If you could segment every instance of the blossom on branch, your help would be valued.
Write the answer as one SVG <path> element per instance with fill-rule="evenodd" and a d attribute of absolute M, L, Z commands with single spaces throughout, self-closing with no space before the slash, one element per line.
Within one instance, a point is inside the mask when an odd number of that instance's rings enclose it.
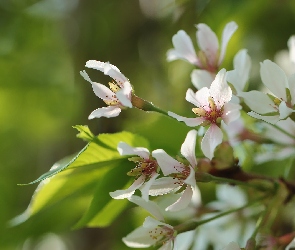
<path fill-rule="evenodd" d="M 156 159 L 163 173 L 167 177 L 163 177 L 156 180 L 151 187 L 150 191 L 150 195 L 156 196 L 176 191 L 179 191 L 179 189 L 184 189 L 180 198 L 175 202 L 166 208 L 167 211 L 177 211 L 183 209 L 187 207 L 191 201 L 194 194 L 200 199 L 199 190 L 196 185 L 195 174 L 194 168 L 196 167 L 197 163 L 195 155 L 195 149 L 197 132 L 198 131 L 194 130 L 189 131 L 183 144 L 181 148 L 181 153 L 186 159 L 188 163 L 178 161 L 168 155 L 163 149 L 154 150 L 151 155 Z"/>
<path fill-rule="evenodd" d="M 195 65 L 201 69 L 211 72 L 216 72 L 218 68 L 222 62 L 224 58 L 228 42 L 238 27 L 236 23 L 232 21 L 227 24 L 224 29 L 222 36 L 221 47 L 219 47 L 218 39 L 216 35 L 210 28 L 210 27 L 203 23 L 196 25 L 198 30 L 196 33 L 197 41 L 200 51 L 196 54 L 192 41 L 185 31 L 181 30 L 173 36 L 172 41 L 175 48 L 170 50 L 167 53 L 167 60 L 172 61 L 177 59 L 181 59 L 187 61 L 192 64 Z"/>
<path fill-rule="evenodd" d="M 181 116 L 169 111 L 168 113 L 170 116 L 175 118 L 179 121 L 185 122 L 187 126 L 193 127 L 201 125 L 204 126 L 209 125 L 209 128 L 205 134 L 201 144 L 201 148 L 205 156 L 212 160 L 215 148 L 222 142 L 223 134 L 221 128 L 220 130 L 221 121 L 224 121 L 226 125 L 239 118 L 241 106 L 240 105 L 228 102 L 232 99 L 232 91 L 226 81 L 226 70 L 222 68 L 218 73 L 210 88 L 204 87 L 195 93 L 190 89 L 187 90 L 186 95 L 186 100 L 198 107 L 191 110 L 199 117 L 193 118 L 188 118 Z"/>
<path fill-rule="evenodd" d="M 132 94 L 132 87 L 129 81 L 120 71 L 117 67 L 111 64 L 93 60 L 86 61 L 86 67 L 96 69 L 113 78 L 114 82 L 109 82 L 110 89 L 99 83 L 93 82 L 88 75 L 85 70 L 79 72 L 85 80 L 91 83 L 95 95 L 102 99 L 108 106 L 107 107 L 99 108 L 95 110 L 90 114 L 88 118 L 90 119 L 104 117 L 110 118 L 111 117 L 115 117 L 119 115 L 122 109 L 127 108 L 132 108 L 131 98 Z"/>
<path fill-rule="evenodd" d="M 127 246 L 135 248 L 145 248 L 153 246 L 160 246 L 159 250 L 185 249 L 189 249 L 191 243 L 193 239 L 194 233 L 193 231 L 189 231 L 184 233 L 178 234 L 176 230 L 170 225 L 152 218 L 153 217 L 147 217 L 144 222 L 142 226 L 136 229 L 125 237 L 124 236 L 123 241 Z"/>
<path fill-rule="evenodd" d="M 129 160 L 136 163 L 136 167 L 127 173 L 127 174 L 136 178 L 134 182 L 128 189 L 124 190 L 118 190 L 110 193 L 111 197 L 115 199 L 119 199 L 130 198 L 138 188 L 142 192 L 142 196 L 144 200 L 148 201 L 149 197 L 149 191 L 150 187 L 159 175 L 157 172 L 158 168 L 158 164 L 150 155 L 148 149 L 140 147 L 136 147 L 134 148 L 123 142 L 118 143 L 118 150 L 121 155 L 137 155 L 138 157 L 129 158 Z"/>
<path fill-rule="evenodd" d="M 252 111 L 248 113 L 252 117 L 263 120 L 270 123 L 274 124 L 280 120 L 284 120 L 285 119 L 294 112 L 293 107 L 295 103 L 295 74 L 291 75 L 288 80 L 286 75 L 282 69 L 275 63 L 269 60 L 265 60 L 265 61 L 261 63 L 260 73 L 263 84 L 265 85 L 272 94 L 266 94 L 259 91 L 253 90 L 254 91 L 240 93 L 239 97 L 240 96 L 244 98 L 244 102 L 247 104 Z"/>

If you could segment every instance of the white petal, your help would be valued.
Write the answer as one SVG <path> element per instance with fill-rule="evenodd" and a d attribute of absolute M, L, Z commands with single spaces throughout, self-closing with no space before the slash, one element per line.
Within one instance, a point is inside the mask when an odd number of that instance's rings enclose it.
<path fill-rule="evenodd" d="M 265 86 L 276 96 L 283 99 L 283 100 L 287 100 L 286 93 L 286 88 L 288 88 L 288 81 L 286 76 L 283 70 L 276 64 L 269 60 L 265 60 L 261 65 L 260 72 L 261 78 Z"/>
<path fill-rule="evenodd" d="M 288 41 L 289 53 L 290 61 L 293 63 L 295 63 L 295 35 L 294 35 L 290 37 Z"/>
<path fill-rule="evenodd" d="M 193 188 L 197 188 L 196 187 L 195 172 L 193 168 L 190 166 L 190 173 L 188 177 L 184 180 L 184 184 L 185 183 L 193 187 Z"/>
<path fill-rule="evenodd" d="M 175 49 L 169 50 L 167 54 L 167 60 L 170 61 L 178 59 L 186 60 L 192 64 L 199 65 L 199 61 L 196 54 L 193 44 L 190 38 L 185 31 L 181 30 L 180 30 L 173 36 L 172 41 Z"/>
<path fill-rule="evenodd" d="M 145 248 L 151 246 L 157 242 L 157 239 L 150 237 L 150 232 L 149 234 L 150 229 L 148 228 L 144 228 L 143 226 L 136 229 L 122 239 L 125 244 L 129 247 L 138 248 Z"/>
<path fill-rule="evenodd" d="M 240 250 L 241 249 L 237 243 L 233 242 L 230 243 L 224 248 L 221 250 Z"/>
<path fill-rule="evenodd" d="M 85 70 L 84 71 L 80 71 L 81 76 L 87 81 L 91 83 L 92 85 L 93 90 L 95 94 L 95 95 L 104 100 L 113 100 L 117 98 L 112 97 L 115 95 L 110 89 L 103 85 L 99 83 L 93 82 L 92 81 L 88 75 Z"/>
<path fill-rule="evenodd" d="M 254 111 L 258 113 L 263 114 L 272 112 L 276 111 L 273 106 L 274 106 L 274 104 L 272 100 L 265 94 L 259 91 L 253 90 L 254 91 L 247 92 L 243 92 L 239 94 L 239 96 L 244 98 L 244 101 L 249 108 Z"/>
<path fill-rule="evenodd" d="M 143 184 L 145 180 L 145 176 L 141 175 L 138 179 L 137 178 L 134 182 L 128 189 L 124 190 L 118 190 L 109 193 L 112 198 L 117 199 L 123 199 L 131 197 L 134 194 L 135 190 L 139 188 Z"/>
<path fill-rule="evenodd" d="M 280 119 L 284 119 L 287 118 L 291 113 L 292 115 L 293 109 L 289 108 L 284 101 L 282 101 L 279 106 Z"/>
<path fill-rule="evenodd" d="M 234 60 L 234 70 L 228 71 L 227 74 L 227 81 L 231 83 L 235 88 L 238 94 L 242 91 L 244 91 L 245 85 L 249 78 L 249 75 L 251 67 L 251 59 L 249 55 L 248 56 L 247 51 L 246 49 L 242 49 L 235 55 Z"/>
<path fill-rule="evenodd" d="M 197 89 L 201 89 L 201 88 L 205 87 L 209 88 L 214 79 L 213 74 L 206 70 L 196 69 L 194 69 L 191 74 L 191 80 L 193 84 Z"/>
<path fill-rule="evenodd" d="M 171 239 L 167 241 L 157 250 L 172 250 L 176 248 L 173 248 L 173 244 L 172 239 Z"/>
<path fill-rule="evenodd" d="M 180 163 L 173 158 L 169 155 L 163 150 L 161 149 L 157 149 L 152 152 L 152 156 L 156 159 L 162 171 L 165 176 L 182 170 L 183 164 Z"/>
<path fill-rule="evenodd" d="M 215 103 L 219 110 L 225 103 L 226 103 L 230 101 L 232 96 L 232 91 L 230 87 L 228 85 L 226 81 L 226 71 L 225 69 L 221 69 L 216 76 L 210 87 L 210 94 L 214 100 Z"/>
<path fill-rule="evenodd" d="M 195 234 L 195 230 L 191 230 L 183 233 L 178 234 L 175 239 L 174 244 L 174 249 L 179 250 L 184 250 L 191 249 L 190 247 L 193 242 L 193 241 Z"/>
<path fill-rule="evenodd" d="M 188 185 L 184 192 L 183 192 L 181 196 L 176 202 L 169 206 L 164 210 L 168 211 L 178 211 L 183 209 L 187 207 L 189 204 L 191 200 L 193 192 L 191 187 Z"/>
<path fill-rule="evenodd" d="M 221 130 L 217 125 L 213 124 L 212 124 L 205 134 L 203 139 L 201 143 L 201 148 L 205 156 L 211 160 L 212 159 L 214 155 L 214 151 L 217 145 L 219 145 L 222 141 L 222 139 L 223 135 Z"/>
<path fill-rule="evenodd" d="M 100 61 L 93 60 L 89 60 L 88 62 L 87 60 L 85 67 L 94 69 L 104 72 L 105 63 Z"/>
<path fill-rule="evenodd" d="M 212 66 L 217 64 L 217 60 L 219 53 L 219 45 L 218 40 L 216 35 L 210 28 L 210 27 L 205 24 L 202 23 L 197 25 L 198 30 L 196 34 L 197 36 L 197 41 L 200 49 L 204 52 L 209 63 Z"/>
<path fill-rule="evenodd" d="M 117 67 L 111 64 L 107 63 L 105 63 L 104 74 L 110 76 L 112 78 L 122 87 L 125 82 L 129 80 L 120 72 L 120 71 Z"/>
<path fill-rule="evenodd" d="M 92 82 L 92 88 L 95 94 L 95 95 L 104 100 L 116 100 L 115 93 L 113 93 L 110 89 L 103 85 L 95 82 Z"/>
<path fill-rule="evenodd" d="M 140 187 L 140 190 L 142 194 L 142 198 L 147 201 L 149 200 L 149 191 L 152 185 L 154 184 L 155 180 L 159 175 L 160 174 L 154 173 L 151 178 Z"/>
<path fill-rule="evenodd" d="M 292 101 L 292 104 L 295 104 L 295 74 L 294 74 L 290 76 L 288 80 L 290 93 Z"/>
<path fill-rule="evenodd" d="M 154 228 L 158 226 L 165 226 L 172 229 L 174 228 L 170 225 L 163 222 L 157 220 L 149 216 L 145 219 L 145 220 L 143 224 L 143 227 L 150 229 Z"/>
<path fill-rule="evenodd" d="M 247 113 L 247 114 L 252 117 L 258 119 L 262 120 L 271 124 L 275 124 L 280 120 L 279 115 L 267 116 L 263 116 L 252 111 L 250 112 Z"/>
<path fill-rule="evenodd" d="M 208 109 L 209 105 L 208 99 L 210 95 L 209 90 L 207 87 L 203 87 L 195 93 L 190 89 L 187 90 L 186 95 L 186 100 L 191 103 L 198 107 L 202 107 L 206 109 L 207 107 Z"/>
<path fill-rule="evenodd" d="M 224 105 L 224 109 L 222 118 L 227 125 L 233 121 L 237 120 L 240 116 L 240 109 L 242 108 L 239 104 L 231 103 L 227 103 Z"/>
<path fill-rule="evenodd" d="M 124 142 L 119 142 L 118 145 L 117 150 L 119 151 L 120 155 L 137 155 L 145 159 L 149 159 L 150 153 L 148 149 L 141 147 L 132 147 L 126 143 Z"/>
<path fill-rule="evenodd" d="M 201 117 L 193 118 L 187 118 L 176 114 L 172 112 L 168 111 L 168 115 L 178 120 L 179 121 L 184 121 L 187 126 L 192 127 L 198 126 L 203 122 L 204 122 L 205 119 Z"/>
<path fill-rule="evenodd" d="M 116 95 L 118 99 L 121 103 L 122 104 L 126 107 L 132 108 L 131 97 L 132 89 L 131 84 L 127 81 L 125 82 L 124 83 L 122 89 L 120 89 L 117 93 L 116 91 Z"/>
<path fill-rule="evenodd" d="M 285 250 L 292 250 L 290 249 L 295 248 L 295 237 L 288 246 L 287 244 L 287 246 Z"/>
<path fill-rule="evenodd" d="M 89 115 L 88 119 L 98 118 L 103 117 L 112 118 L 110 117 L 115 117 L 119 115 L 122 109 L 116 106 L 109 106 L 107 107 L 99 108 L 95 110 Z"/>
<path fill-rule="evenodd" d="M 155 202 L 151 201 L 147 201 L 142 198 L 134 195 L 127 199 L 131 202 L 132 202 L 148 211 L 150 213 L 156 218 L 159 220 L 164 220 L 163 215 L 162 215 L 159 207 Z"/>
<path fill-rule="evenodd" d="M 229 22 L 225 27 L 223 31 L 222 37 L 221 46 L 220 54 L 218 64 L 219 65 L 221 64 L 224 58 L 227 46 L 230 39 L 234 33 L 237 29 L 238 27 L 236 23 L 232 21 L 233 22 Z"/>
<path fill-rule="evenodd" d="M 197 162 L 195 154 L 196 140 L 197 136 L 197 132 L 196 130 L 192 130 L 190 131 L 189 131 L 184 142 L 181 147 L 181 153 L 190 163 L 192 167 L 195 167 L 197 164 Z"/>
<path fill-rule="evenodd" d="M 177 184 L 176 181 L 173 177 L 161 177 L 163 178 L 156 179 L 153 184 L 150 188 L 149 193 L 149 195 L 153 196 L 157 196 L 169 193 L 173 191 L 176 191 L 181 187 L 178 182 Z"/>

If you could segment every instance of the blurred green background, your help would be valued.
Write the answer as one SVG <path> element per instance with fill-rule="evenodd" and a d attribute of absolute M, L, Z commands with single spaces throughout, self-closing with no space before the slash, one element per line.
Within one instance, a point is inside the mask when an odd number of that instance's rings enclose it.
<path fill-rule="evenodd" d="M 0 157 L 1 161 L 0 174 L 0 243 L 0 249 L 87 249 L 124 249 L 120 238 L 131 230 L 121 226 L 120 219 L 113 227 L 105 229 L 85 229 L 72 232 L 61 229 L 56 232 L 61 238 L 52 234 L 46 237 L 47 243 L 38 238 L 40 229 L 36 228 L 29 232 L 22 232 L 15 236 L 13 241 L 4 239 L 12 232 L 7 227 L 7 222 L 25 210 L 37 185 L 25 186 L 17 186 L 18 183 L 28 183 L 47 171 L 57 161 L 63 157 L 79 151 L 86 143 L 74 137 L 77 131 L 70 126 L 78 124 L 88 125 L 95 134 L 103 132 L 115 132 L 123 129 L 142 134 L 150 140 L 152 149 L 162 148 L 171 153 L 177 153 L 188 129 L 174 121 L 162 118 L 157 114 L 147 114 L 135 109 L 123 111 L 119 117 L 111 119 L 103 118 L 89 121 L 87 118 L 91 111 L 105 105 L 94 94 L 89 83 L 83 80 L 79 73 L 84 67 L 86 61 L 92 59 L 110 62 L 118 67 L 125 76 L 129 78 L 135 89 L 136 94 L 167 110 L 179 112 L 186 107 L 190 115 L 190 106 L 184 99 L 187 88 L 192 87 L 189 76 L 193 67 L 184 61 L 166 62 L 166 51 L 172 47 L 171 37 L 180 29 L 184 29 L 192 38 L 195 44 L 195 24 L 202 22 L 207 24 L 220 36 L 226 23 L 232 20 L 236 21 L 239 27 L 229 44 L 225 61 L 222 66 L 232 70 L 232 58 L 240 48 L 247 48 L 253 63 L 252 84 L 256 82 L 260 62 L 267 58 L 272 60 L 275 52 L 287 48 L 287 40 L 295 31 L 295 1 L 261 1 L 235 0 L 223 1 L 211 0 L 42 0 L 0 0 L 0 138 L 1 144 Z M 110 80 L 100 72 L 89 69 L 87 71 L 93 80 L 105 84 Z M 114 244 L 109 236 L 118 231 L 114 237 L 119 241 Z M 60 218 L 51 218 L 57 224 L 62 217 L 62 213 Z M 46 248 L 49 244 L 57 244 L 56 247 Z M 47 225 L 43 225 L 42 233 Z M 179 131 L 176 135 L 175 128 Z"/>

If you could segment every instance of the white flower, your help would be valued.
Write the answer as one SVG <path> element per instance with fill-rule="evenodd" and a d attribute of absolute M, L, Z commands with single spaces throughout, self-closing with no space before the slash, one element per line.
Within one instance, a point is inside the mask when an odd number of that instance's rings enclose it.
<path fill-rule="evenodd" d="M 158 166 L 157 162 L 151 158 L 148 149 L 140 147 L 136 147 L 134 148 L 123 142 L 118 143 L 118 150 L 121 155 L 136 155 L 140 157 L 133 157 L 128 159 L 133 161 L 137 164 L 135 168 L 131 170 L 128 174 L 136 178 L 134 182 L 128 189 L 124 190 L 118 190 L 110 193 L 111 197 L 115 199 L 119 199 L 130 198 L 134 193 L 136 189 L 140 189 L 142 196 L 144 200 L 148 201 L 149 197 L 149 191 L 150 187 L 159 175 L 157 172 Z"/>
<path fill-rule="evenodd" d="M 170 225 L 152 218 L 151 217 L 147 217 L 144 222 L 142 227 L 136 229 L 125 237 L 124 236 L 123 241 L 128 247 L 139 248 L 145 248 L 150 247 L 155 245 L 160 246 L 159 250 L 170 250 L 175 249 L 182 250 L 186 250 L 190 249 L 190 246 L 192 242 L 194 234 L 194 231 L 190 231 L 182 233 L 177 235 L 176 230 Z"/>
<path fill-rule="evenodd" d="M 244 90 L 246 84 L 249 79 L 249 75 L 251 67 L 251 59 L 249 55 L 248 56 L 247 51 L 246 49 L 242 49 L 235 55 L 234 60 L 234 70 L 228 71 L 227 74 L 227 81 L 231 83 L 234 87 L 238 95 Z"/>
<path fill-rule="evenodd" d="M 197 38 L 197 42 L 200 50 L 197 55 L 194 48 L 193 44 L 190 38 L 185 31 L 181 30 L 175 35 L 173 36 L 172 41 L 175 48 L 170 50 L 167 53 L 167 60 L 170 61 L 178 59 L 186 60 L 190 63 L 195 65 L 202 69 L 212 72 L 216 72 L 216 71 L 223 60 L 225 55 L 227 45 L 231 37 L 237 28 L 237 24 L 234 22 L 229 22 L 225 27 L 223 31 L 222 37 L 221 48 L 219 47 L 219 43 L 216 35 L 207 25 L 202 23 L 197 25 L 198 30 L 196 34 Z"/>
<path fill-rule="evenodd" d="M 273 124 L 280 120 L 286 119 L 293 111 L 294 102 L 295 98 L 295 74 L 291 75 L 289 80 L 283 70 L 276 64 L 269 60 L 265 60 L 261 65 L 260 72 L 261 78 L 264 84 L 270 91 L 274 96 L 270 95 L 257 91 L 253 91 L 240 93 L 240 96 L 244 98 L 244 102 L 250 107 L 252 111 L 247 114 L 255 118 L 260 119 Z"/>
<path fill-rule="evenodd" d="M 114 82 L 109 83 L 110 89 L 99 83 L 93 82 L 85 71 L 80 71 L 80 73 L 85 80 L 91 83 L 95 95 L 102 99 L 108 106 L 107 107 L 99 108 L 95 110 L 90 114 L 88 118 L 90 119 L 104 117 L 115 117 L 119 115 L 122 109 L 127 107 L 132 108 L 131 98 L 132 92 L 132 87 L 128 79 L 122 74 L 118 68 L 111 64 L 93 60 L 86 61 L 86 67 L 96 69 L 113 78 Z"/>
<path fill-rule="evenodd" d="M 222 131 L 219 126 L 220 126 L 222 120 L 227 124 L 237 119 L 240 115 L 240 111 L 241 106 L 233 103 L 229 103 L 232 97 L 232 91 L 227 84 L 226 79 L 226 72 L 224 68 L 218 72 L 215 79 L 212 83 L 209 90 L 207 87 L 204 87 L 195 93 L 189 88 L 186 94 L 186 100 L 191 103 L 198 107 L 197 108 L 193 108 L 193 112 L 199 117 L 193 118 L 188 118 L 180 116 L 172 112 L 168 112 L 169 115 L 175 118 L 179 121 L 184 121 L 186 125 L 192 127 L 201 125 L 205 126 L 210 125 L 202 141 L 201 146 L 203 152 L 205 156 L 212 160 L 215 148 L 222 142 L 222 138 L 223 136 Z"/>
<path fill-rule="evenodd" d="M 295 153 L 295 149 L 294 147 L 295 143 L 295 139 L 287 135 L 278 129 L 269 124 L 265 123 L 263 125 L 265 129 L 262 134 L 265 138 L 269 139 L 278 145 L 276 146 L 278 147 L 271 147 L 272 150 L 267 151 L 263 153 L 259 154 L 254 158 L 257 163 L 261 163 L 267 161 L 274 160 L 282 160 L 294 155 Z M 295 136 L 295 122 L 289 118 L 285 120 L 277 121 L 276 126 L 284 131 L 285 131 L 291 135 Z"/>
<path fill-rule="evenodd" d="M 179 190 L 181 187 L 185 188 L 181 196 L 177 201 L 166 208 L 167 211 L 177 211 L 186 208 L 191 201 L 193 196 L 193 192 L 198 192 L 196 184 L 194 167 L 195 168 L 197 164 L 195 153 L 195 149 L 197 132 L 198 131 L 194 130 L 189 131 L 183 144 L 181 148 L 181 154 L 189 161 L 189 166 L 183 163 L 176 160 L 170 156 L 162 149 L 154 150 L 151 155 L 156 159 L 164 175 L 169 177 L 160 178 L 154 182 L 150 190 L 150 195 L 160 195 Z"/>

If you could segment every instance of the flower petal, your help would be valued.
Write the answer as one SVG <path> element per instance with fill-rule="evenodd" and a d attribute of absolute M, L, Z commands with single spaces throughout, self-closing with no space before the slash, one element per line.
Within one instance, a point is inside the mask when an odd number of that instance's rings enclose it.
<path fill-rule="evenodd" d="M 213 74 L 206 70 L 196 69 L 194 69 L 191 74 L 191 80 L 193 84 L 197 89 L 201 89 L 201 88 L 205 87 L 209 88 L 211 84 L 214 79 Z"/>
<path fill-rule="evenodd" d="M 286 101 L 287 100 L 286 93 L 286 88 L 288 88 L 288 80 L 285 73 L 284 72 L 278 65 L 273 62 L 269 60 L 265 60 L 265 61 L 261 63 L 260 73 L 261 77 L 262 80 L 265 86 L 276 96 Z"/>
<path fill-rule="evenodd" d="M 254 91 L 244 92 L 240 93 L 239 96 L 244 98 L 244 101 L 249 108 L 254 111 L 260 114 L 263 114 L 272 112 L 276 111 L 273 106 L 274 104 L 272 100 L 265 94 L 259 91 L 253 90 Z"/>
<path fill-rule="evenodd" d="M 123 106 L 127 107 L 132 108 L 131 98 L 132 88 L 131 84 L 127 81 L 125 82 L 124 82 L 121 89 L 117 92 L 116 91 L 116 96 Z"/>
<path fill-rule="evenodd" d="M 119 150 L 120 155 L 137 155 L 144 159 L 149 159 L 150 153 L 148 149 L 141 147 L 132 147 L 126 143 L 124 142 L 119 142 L 117 148 L 118 152 Z"/>
<path fill-rule="evenodd" d="M 188 89 L 186 93 L 186 100 L 191 103 L 198 107 L 204 107 L 202 108 L 207 109 L 209 108 L 209 104 L 208 99 L 210 95 L 209 89 L 206 87 L 201 88 L 201 89 L 194 93 L 195 92 L 191 89 Z"/>
<path fill-rule="evenodd" d="M 103 117 L 112 118 L 110 117 L 115 117 L 119 115 L 122 109 L 116 106 L 109 106 L 107 107 L 99 108 L 95 110 L 89 115 L 88 119 L 98 118 Z"/>
<path fill-rule="evenodd" d="M 210 94 L 214 100 L 215 103 L 219 110 L 225 103 L 226 103 L 230 101 L 232 96 L 232 91 L 230 87 L 228 85 L 226 81 L 226 71 L 225 69 L 221 69 L 216 76 L 210 87 Z"/>
<path fill-rule="evenodd" d="M 173 36 L 172 41 L 175 49 L 172 49 L 167 52 L 167 59 L 168 61 L 172 61 L 178 59 L 186 60 L 190 63 L 198 66 L 199 64 L 199 60 L 197 56 L 192 42 L 190 37 L 189 37 L 185 31 L 181 30 L 180 30 Z"/>
<path fill-rule="evenodd" d="M 166 208 L 165 210 L 168 211 L 178 211 L 183 209 L 187 207 L 189 204 L 192 198 L 193 192 L 191 186 L 188 185 L 185 190 L 182 194 L 180 198 L 174 203 Z"/>
<path fill-rule="evenodd" d="M 174 242 L 174 249 L 181 249 L 179 250 L 191 249 L 190 246 L 192 245 L 195 234 L 195 230 L 190 230 L 192 231 L 187 231 L 183 233 L 178 234 L 175 239 Z"/>
<path fill-rule="evenodd" d="M 227 74 L 227 81 L 231 83 L 234 87 L 237 92 L 238 93 L 239 93 L 244 90 L 246 83 L 248 80 L 251 67 L 251 59 L 249 55 L 248 56 L 247 51 L 246 49 L 242 49 L 235 55 L 234 60 L 234 70 L 228 71 Z"/>
<path fill-rule="evenodd" d="M 150 188 L 149 193 L 149 195 L 153 196 L 157 196 L 169 193 L 173 191 L 177 191 L 181 186 L 177 183 L 173 177 L 161 177 L 163 178 L 156 179 Z"/>
<path fill-rule="evenodd" d="M 159 207 L 155 202 L 151 201 L 147 201 L 142 198 L 134 195 L 127 199 L 131 202 L 145 209 L 146 210 L 157 219 L 163 221 L 164 219 L 164 218 L 161 212 Z"/>
<path fill-rule="evenodd" d="M 219 45 L 218 40 L 216 34 L 212 31 L 210 27 L 205 24 L 201 23 L 196 26 L 198 30 L 196 34 L 197 36 L 197 40 L 199 48 L 204 52 L 208 61 L 211 66 L 216 65 L 217 61 L 217 58 L 219 54 Z"/>
<path fill-rule="evenodd" d="M 228 124 L 234 121 L 240 117 L 240 110 L 242 107 L 238 104 L 228 102 L 230 103 L 224 103 L 224 109 L 222 118 L 225 123 Z"/>
<path fill-rule="evenodd" d="M 222 141 L 222 139 L 223 135 L 221 130 L 217 125 L 213 124 L 212 124 L 205 134 L 203 139 L 201 143 L 201 148 L 205 156 L 211 160 L 212 159 L 214 155 L 214 151 L 217 145 L 219 145 Z"/>
<path fill-rule="evenodd" d="M 165 176 L 176 172 L 181 172 L 183 168 L 183 164 L 177 161 L 169 155 L 163 150 L 161 149 L 157 149 L 152 152 L 152 156 L 156 159 L 162 171 Z"/>
<path fill-rule="evenodd" d="M 96 69 L 101 71 L 104 72 L 105 75 L 109 75 L 112 79 L 113 78 L 121 87 L 125 81 L 129 81 L 128 80 L 120 71 L 117 67 L 109 63 L 105 63 L 98 61 L 94 60 L 90 60 L 86 62 L 86 67 Z"/>
<path fill-rule="evenodd" d="M 155 180 L 159 175 L 160 174 L 154 173 L 151 178 L 140 187 L 140 190 L 142 194 L 142 198 L 147 201 L 149 200 L 149 191 L 152 185 L 154 184 Z"/>
<path fill-rule="evenodd" d="M 122 199 L 129 198 L 134 194 L 135 190 L 142 186 L 145 180 L 145 176 L 141 175 L 139 178 L 134 181 L 134 182 L 128 189 L 124 190 L 118 190 L 109 193 L 112 198 L 117 199 Z"/>
<path fill-rule="evenodd" d="M 176 114 L 172 112 L 168 111 L 168 115 L 178 120 L 179 121 L 184 121 L 187 126 L 192 127 L 199 126 L 201 123 L 205 121 L 206 120 L 202 117 L 192 118 L 187 118 Z"/>
<path fill-rule="evenodd" d="M 284 119 L 287 118 L 291 113 L 292 115 L 293 109 L 289 108 L 284 101 L 282 101 L 279 106 L 280 119 Z"/>
<path fill-rule="evenodd" d="M 288 80 L 290 93 L 292 102 L 292 104 L 295 104 L 295 74 L 294 74 L 290 76 Z M 295 36 L 294 37 L 295 39 Z"/>
<path fill-rule="evenodd" d="M 237 29 L 238 28 L 237 24 L 233 21 L 231 22 L 229 22 L 225 27 L 223 31 L 221 45 L 220 55 L 219 57 L 218 64 L 219 66 L 222 62 L 224 58 L 227 46 L 230 39 L 234 33 Z"/>
<path fill-rule="evenodd" d="M 288 44 L 289 52 L 290 61 L 293 63 L 295 63 L 295 35 L 294 35 L 290 37 L 287 43 Z"/>
<path fill-rule="evenodd" d="M 197 132 L 196 130 L 193 130 L 189 131 L 186 137 L 184 142 L 181 147 L 181 153 L 190 163 L 192 167 L 195 167 L 197 164 L 197 162 L 195 154 L 196 140 L 197 136 Z"/>

